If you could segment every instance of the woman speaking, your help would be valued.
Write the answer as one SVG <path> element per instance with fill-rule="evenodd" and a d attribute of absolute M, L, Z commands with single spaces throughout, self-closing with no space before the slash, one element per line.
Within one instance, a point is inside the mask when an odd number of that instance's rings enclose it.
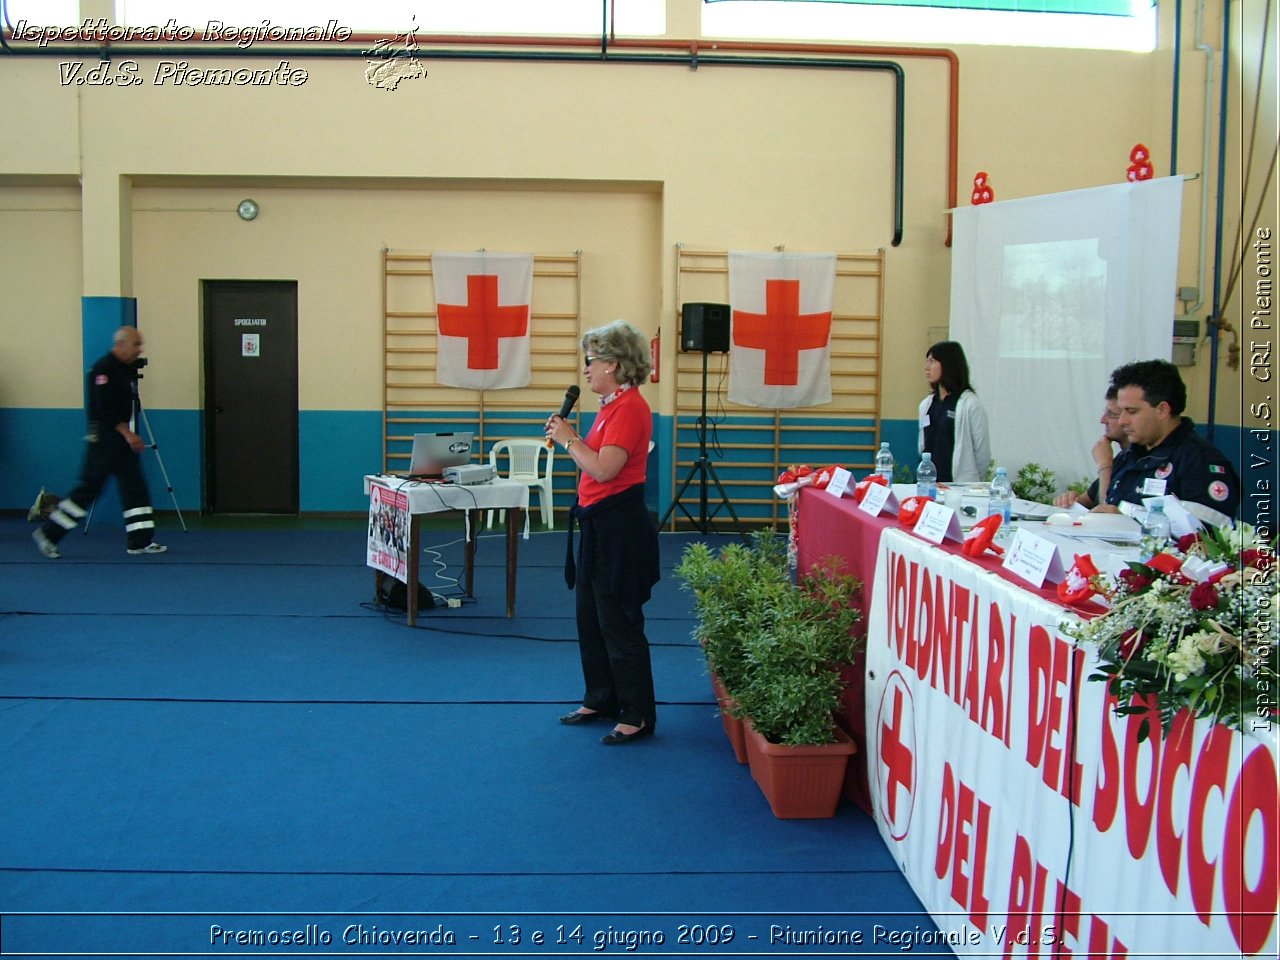
<path fill-rule="evenodd" d="M 651 410 L 638 389 L 652 370 L 646 337 L 622 319 L 591 330 L 582 337 L 584 373 L 589 389 L 600 397 L 600 410 L 586 436 L 579 437 L 570 422 L 557 415 L 547 420 L 545 435 L 562 446 L 580 470 L 577 504 L 570 510 L 566 581 L 575 591 L 577 629 L 585 689 L 580 708 L 559 718 L 561 723 L 574 726 L 604 719 L 617 721 L 614 729 L 600 740 L 605 745 L 624 745 L 654 734 L 656 723 L 654 686 L 642 608 L 660 578 L 656 527 L 643 498 L 652 425 Z M 581 529 L 575 554 L 574 523 Z"/>

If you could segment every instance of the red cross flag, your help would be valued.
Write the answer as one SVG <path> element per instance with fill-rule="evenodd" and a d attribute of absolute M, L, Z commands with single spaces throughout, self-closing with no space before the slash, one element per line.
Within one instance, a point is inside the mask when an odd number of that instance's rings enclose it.
<path fill-rule="evenodd" d="M 474 253 L 432 253 L 432 267 L 438 324 L 437 381 L 442 384 L 470 389 L 506 389 L 527 386 L 531 380 L 530 317 L 534 257 L 530 254 Z"/>
<path fill-rule="evenodd" d="M 830 339 L 836 259 L 835 254 L 729 253 L 729 287 L 732 318 L 728 397 L 734 403 L 769 408 L 795 408 L 830 402 Z"/>

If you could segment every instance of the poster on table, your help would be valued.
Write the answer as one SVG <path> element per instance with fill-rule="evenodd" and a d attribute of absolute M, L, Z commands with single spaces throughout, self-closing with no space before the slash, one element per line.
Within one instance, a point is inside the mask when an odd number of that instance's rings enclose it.
<path fill-rule="evenodd" d="M 1026 958 L 1160 956 L 1276 957 L 1279 855 L 1275 732 L 1263 740 L 1181 714 L 1169 732 L 1139 742 L 1137 719 L 1114 717 L 1104 682 L 1090 682 L 1094 656 L 1057 631 L 1065 609 L 955 555 L 891 529 L 881 538 L 868 625 L 866 712 L 871 794 L 880 833 L 947 942 L 958 956 Z"/>
<path fill-rule="evenodd" d="M 407 494 L 374 484 L 370 488 L 370 499 L 367 554 L 367 565 L 407 583 L 407 553 L 410 523 Z"/>

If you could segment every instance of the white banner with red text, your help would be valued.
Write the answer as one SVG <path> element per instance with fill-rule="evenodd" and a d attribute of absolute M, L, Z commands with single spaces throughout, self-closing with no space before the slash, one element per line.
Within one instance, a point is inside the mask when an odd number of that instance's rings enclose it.
<path fill-rule="evenodd" d="M 866 717 L 872 800 L 880 832 L 922 902 L 958 955 L 1022 958 L 1161 956 L 1276 957 L 1279 855 L 1276 741 L 1257 739 L 1182 713 L 1166 735 L 1155 722 L 1152 737 L 1139 743 L 1137 718 L 1115 718 L 1105 683 L 1088 681 L 1096 663 L 1091 649 L 1078 648 L 1057 629 L 1066 610 L 969 561 L 894 529 L 881 536 L 868 625 Z"/>

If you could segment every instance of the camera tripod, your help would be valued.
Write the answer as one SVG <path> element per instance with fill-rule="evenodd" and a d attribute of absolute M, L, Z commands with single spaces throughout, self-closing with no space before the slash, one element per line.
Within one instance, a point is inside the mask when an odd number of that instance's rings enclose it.
<path fill-rule="evenodd" d="M 137 379 L 132 383 L 133 399 L 133 412 L 132 425 L 135 433 L 140 433 L 137 427 L 145 427 L 146 435 L 143 449 L 149 449 L 155 452 L 158 465 L 160 470 L 183 532 L 187 532 L 188 529 L 177 501 L 173 486 L 168 474 L 149 420 L 141 402 Z M 96 498 L 85 519 L 83 533 L 88 534 L 96 505 Z M 141 379 L 140 371 L 137 378 Z"/>
<path fill-rule="evenodd" d="M 698 422 L 699 456 L 684 479 L 659 524 L 659 528 L 663 528 L 678 507 L 703 535 L 713 531 L 713 520 L 721 507 L 727 509 L 740 536 L 745 538 L 746 534 L 736 513 L 707 455 L 707 404 L 708 352 L 704 350 L 702 354 L 702 408 Z M 695 477 L 699 477 L 699 516 L 695 518 L 680 500 Z M 709 514 L 708 477 L 719 495 L 719 502 Z"/>

